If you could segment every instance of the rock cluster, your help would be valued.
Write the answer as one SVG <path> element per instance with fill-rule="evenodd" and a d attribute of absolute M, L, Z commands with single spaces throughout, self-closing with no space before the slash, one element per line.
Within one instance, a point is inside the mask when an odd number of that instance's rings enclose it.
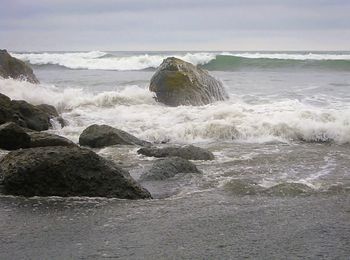
<path fill-rule="evenodd" d="M 7 194 L 27 196 L 90 196 L 113 197 L 127 199 L 140 199 L 151 198 L 151 194 L 134 180 L 127 171 L 121 168 L 111 161 L 103 158 L 87 148 L 82 148 L 64 137 L 41 131 L 49 129 L 51 119 L 55 118 L 64 125 L 64 120 L 59 115 L 55 107 L 45 104 L 35 106 L 25 101 L 12 99 L 0 93 L 0 149 L 12 150 L 0 160 L 0 190 Z M 99 125 L 95 124 L 86 128 L 79 137 L 79 145 L 97 148 L 115 145 L 129 145 L 144 146 L 137 152 L 142 155 L 162 158 L 155 161 L 151 168 L 140 176 L 140 181 L 146 181 L 163 180 L 174 177 L 181 173 L 200 173 L 197 166 L 188 160 L 213 160 L 214 156 L 210 151 L 190 145 L 181 147 L 171 146 L 161 148 L 151 147 L 151 143 L 140 139 L 122 130 L 106 125 Z M 221 83 L 212 77 L 207 72 L 188 63 L 175 58 L 167 58 L 152 78 L 150 89 L 156 93 L 158 101 L 172 106 L 183 105 L 201 105 L 220 100 L 226 99 L 227 95 Z M 12 57 L 5 51 L 0 51 L 0 76 L 7 78 L 24 79 L 34 83 L 38 81 L 30 68 L 22 62 Z"/>
<path fill-rule="evenodd" d="M 64 127 L 65 121 L 59 115 L 55 107 L 45 104 L 35 106 L 25 101 L 19 100 L 12 100 L 8 97 L 0 93 L 0 149 L 14 150 L 0 159 L 0 190 L 6 194 L 29 196 L 90 196 L 113 197 L 127 199 L 142 199 L 151 198 L 150 193 L 139 185 L 127 172 L 112 162 L 105 159 L 88 149 L 81 148 L 66 138 L 45 132 L 39 132 L 51 128 L 50 120 L 55 117 Z M 150 144 L 121 130 L 106 126 L 93 125 L 84 130 L 80 138 L 80 144 L 92 147 L 100 147 L 118 144 L 124 144 L 145 146 Z M 0 77 L 24 80 L 34 83 L 39 83 L 32 70 L 23 62 L 11 57 L 7 51 L 0 51 Z"/>

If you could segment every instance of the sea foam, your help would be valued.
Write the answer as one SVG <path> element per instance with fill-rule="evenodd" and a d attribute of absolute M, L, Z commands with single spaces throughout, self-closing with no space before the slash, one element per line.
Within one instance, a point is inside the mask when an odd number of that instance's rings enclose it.
<path fill-rule="evenodd" d="M 117 89 L 113 91 L 94 93 L 74 88 L 59 88 L 52 85 L 35 85 L 8 79 L 0 81 L 0 92 L 14 99 L 24 99 L 34 104 L 47 103 L 55 105 L 69 122 L 69 126 L 62 129 L 60 133 L 76 141 L 78 136 L 84 127 L 94 123 L 106 124 L 120 128 L 146 140 L 158 142 L 166 140 L 176 143 L 188 143 L 214 141 L 245 142 L 254 142 L 261 143 L 274 141 L 287 143 L 296 141 L 311 142 L 327 142 L 350 143 L 350 109 L 348 105 L 333 107 L 316 107 L 297 100 L 283 99 L 261 104 L 250 104 L 246 103 L 238 97 L 232 97 L 230 101 L 219 102 L 204 106 L 190 106 L 168 107 L 154 101 L 152 94 L 147 89 L 132 85 Z"/>

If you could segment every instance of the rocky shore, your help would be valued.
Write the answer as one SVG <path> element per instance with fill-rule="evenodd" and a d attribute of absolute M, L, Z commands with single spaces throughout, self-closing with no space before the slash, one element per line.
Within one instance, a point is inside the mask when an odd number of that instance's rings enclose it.
<path fill-rule="evenodd" d="M 106 125 L 91 125 L 82 132 L 79 138 L 79 145 L 63 137 L 43 131 L 52 128 L 52 120 L 57 120 L 63 128 L 67 122 L 60 116 L 55 107 L 48 104 L 33 105 L 23 100 L 12 100 L 5 95 L 0 93 L 0 149 L 12 151 L 0 159 L 0 190 L 5 194 L 25 196 L 84 196 L 113 197 L 125 199 L 143 199 L 152 198 L 151 194 L 133 179 L 128 171 L 121 168 L 113 162 L 101 157 L 91 149 L 111 146 L 128 145 L 143 147 L 136 152 L 141 155 L 162 158 L 155 161 L 151 169 L 140 176 L 140 181 L 155 180 L 162 180 L 173 177 L 180 173 L 200 173 L 195 164 L 188 160 L 213 160 L 214 156 L 210 151 L 191 145 L 182 146 L 155 147 L 152 143 L 140 139 L 122 130 Z M 169 105 L 200 105 L 227 98 L 221 83 L 213 78 L 206 72 L 190 64 L 175 58 L 170 58 L 165 60 L 151 80 L 150 90 L 156 92 L 157 100 Z M 10 56 L 6 50 L 1 50 L 0 55 L 0 77 L 26 80 L 34 84 L 39 83 L 32 70 L 28 65 Z M 177 76 L 183 79 L 178 81 Z"/>

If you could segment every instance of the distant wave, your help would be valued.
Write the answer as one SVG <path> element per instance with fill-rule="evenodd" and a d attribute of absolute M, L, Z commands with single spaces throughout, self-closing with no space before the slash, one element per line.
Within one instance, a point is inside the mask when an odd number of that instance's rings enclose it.
<path fill-rule="evenodd" d="M 157 55 L 145 54 L 129 56 L 115 56 L 115 55 L 99 51 L 93 51 L 91 52 L 65 53 L 12 53 L 13 56 L 24 61 L 28 62 L 33 65 L 57 65 L 72 69 L 110 70 L 118 70 L 122 71 L 129 70 L 142 70 L 150 68 L 157 68 L 168 55 Z M 207 64 L 210 60 L 215 59 L 216 54 L 211 53 L 189 53 L 181 55 L 170 55 L 170 56 L 174 56 L 196 65 Z"/>
<path fill-rule="evenodd" d="M 304 54 L 292 53 L 237 53 L 223 52 L 217 53 L 201 52 L 178 54 L 179 53 L 159 54 L 121 55 L 99 51 L 92 51 L 90 52 L 45 53 L 11 53 L 16 57 L 37 66 L 47 66 L 51 65 L 60 66 L 70 69 L 109 70 L 117 70 L 121 71 L 130 70 L 143 70 L 153 68 L 157 68 L 166 57 L 173 56 L 182 59 L 195 65 L 199 65 L 209 70 L 229 71 L 247 68 L 269 69 L 270 68 L 276 69 L 283 68 L 308 68 L 342 70 L 350 70 L 350 54 L 328 53 L 308 53 Z"/>
<path fill-rule="evenodd" d="M 312 54 L 259 54 L 261 53 L 252 54 L 248 53 L 238 54 L 223 53 L 216 56 L 216 58 L 203 65 L 204 68 L 208 70 L 225 71 L 231 71 L 249 68 L 256 69 L 316 69 L 339 70 L 350 71 L 350 55 Z"/>

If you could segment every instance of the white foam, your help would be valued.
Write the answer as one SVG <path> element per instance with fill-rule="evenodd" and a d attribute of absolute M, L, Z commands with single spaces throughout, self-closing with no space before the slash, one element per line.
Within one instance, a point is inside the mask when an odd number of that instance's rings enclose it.
<path fill-rule="evenodd" d="M 299 60 L 350 60 L 350 55 L 348 54 L 323 54 L 309 53 L 305 54 L 279 53 L 238 53 L 224 52 L 220 54 L 222 55 L 233 56 L 246 58 L 255 59 L 261 58 L 274 59 L 280 59 Z"/>
<path fill-rule="evenodd" d="M 192 53 L 168 55 L 153 55 L 147 54 L 127 56 L 109 56 L 103 57 L 108 53 L 97 51 L 91 51 L 93 52 L 63 53 L 12 53 L 10 54 L 17 58 L 35 65 L 43 65 L 47 64 L 58 65 L 73 69 L 83 69 L 106 70 L 118 70 L 122 71 L 127 70 L 140 70 L 148 68 L 155 68 L 159 66 L 163 60 L 169 56 L 174 56 L 196 65 L 201 64 L 205 64 L 217 56 L 213 53 Z"/>
<path fill-rule="evenodd" d="M 274 141 L 278 142 L 307 141 L 313 142 L 332 141 L 339 143 L 350 143 L 350 106 L 346 103 L 337 106 L 317 107 L 294 100 L 273 100 L 269 103 L 259 104 L 248 104 L 238 99 L 201 106 L 191 106 L 169 107 L 156 103 L 148 90 L 137 86 L 128 86 L 114 91 L 94 93 L 72 88 L 61 89 L 51 85 L 42 84 L 38 85 L 6 79 L 8 80 L 0 80 L 0 92 L 14 99 L 23 99 L 35 104 L 48 103 L 57 106 L 71 125 L 56 131 L 76 141 L 82 129 L 93 123 L 106 124 L 120 128 L 144 139 L 158 142 L 166 140 L 176 143 L 188 143 L 214 141 L 253 142 L 261 143 Z"/>

